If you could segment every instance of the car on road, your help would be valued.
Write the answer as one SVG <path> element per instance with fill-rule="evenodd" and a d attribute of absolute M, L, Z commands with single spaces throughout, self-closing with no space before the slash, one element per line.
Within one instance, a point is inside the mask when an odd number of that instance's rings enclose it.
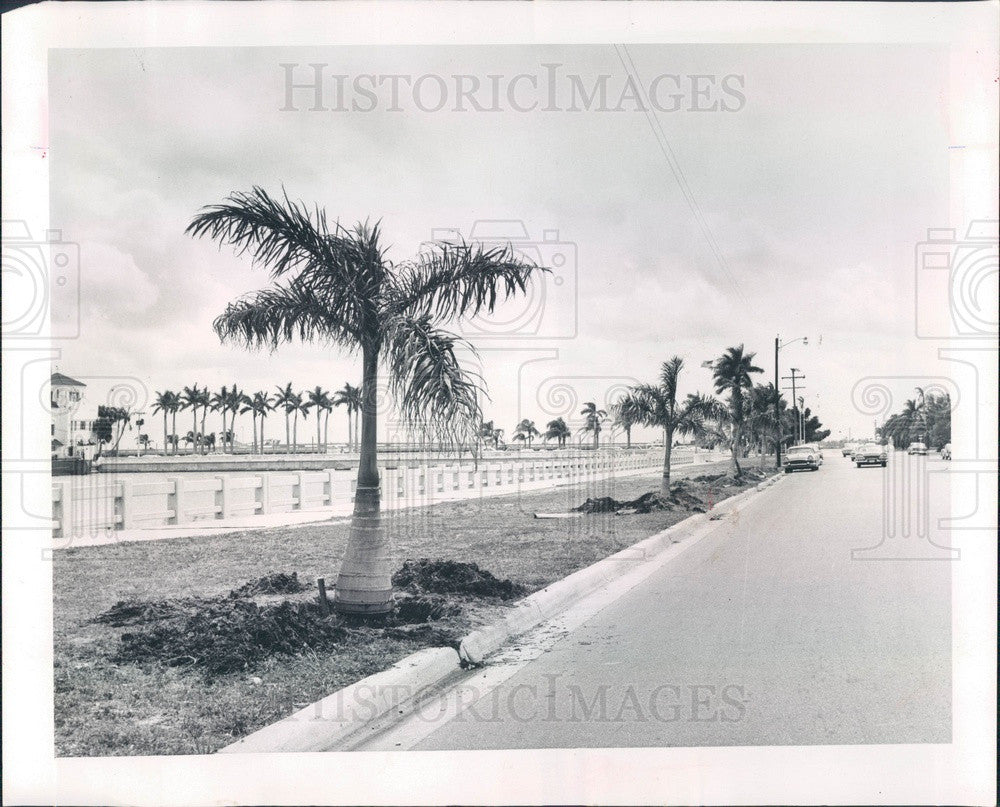
<path fill-rule="evenodd" d="M 817 457 L 819 465 L 823 465 L 823 454 L 821 449 L 819 445 L 815 444 L 803 444 L 797 447 L 809 449 Z"/>
<path fill-rule="evenodd" d="M 822 461 L 815 447 L 803 445 L 804 446 L 792 446 L 787 450 L 785 458 L 785 473 L 790 473 L 795 470 L 804 470 L 817 471 Z"/>
<path fill-rule="evenodd" d="M 940 454 L 942 460 L 952 460 L 952 455 L 951 444 L 947 442 L 942 448 Z"/>
<path fill-rule="evenodd" d="M 871 443 L 863 446 L 856 451 L 853 456 L 853 460 L 858 468 L 864 465 L 879 465 L 886 468 L 887 462 L 887 452 L 886 447 L 875 443 Z"/>
<path fill-rule="evenodd" d="M 842 457 L 848 457 L 853 456 L 853 454 L 856 449 L 856 444 L 846 444 L 842 449 Z"/>
<path fill-rule="evenodd" d="M 925 455 L 928 453 L 926 444 L 922 442 L 911 442 L 907 452 L 910 455 Z"/>

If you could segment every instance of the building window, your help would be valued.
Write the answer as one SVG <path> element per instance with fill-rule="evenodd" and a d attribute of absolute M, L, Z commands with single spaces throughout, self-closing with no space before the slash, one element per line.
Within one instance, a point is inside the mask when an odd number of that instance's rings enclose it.
<path fill-rule="evenodd" d="M 77 391 L 71 391 L 69 394 L 69 400 L 72 402 L 76 402 L 80 400 L 80 393 Z"/>

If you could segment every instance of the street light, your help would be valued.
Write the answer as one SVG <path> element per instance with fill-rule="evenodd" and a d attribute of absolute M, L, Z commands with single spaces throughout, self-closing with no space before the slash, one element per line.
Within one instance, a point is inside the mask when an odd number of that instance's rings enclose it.
<path fill-rule="evenodd" d="M 780 392 L 779 369 L 779 350 L 796 342 L 802 341 L 803 345 L 808 345 L 808 336 L 805 336 L 781 342 L 779 333 L 775 338 L 774 367 L 774 406 L 775 428 L 776 458 L 776 468 L 780 470 L 781 464 L 781 440 L 780 417 Z"/>

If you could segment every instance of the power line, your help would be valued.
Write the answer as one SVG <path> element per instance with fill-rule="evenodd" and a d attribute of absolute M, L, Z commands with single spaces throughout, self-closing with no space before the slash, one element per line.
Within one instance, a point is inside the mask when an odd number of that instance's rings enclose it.
<path fill-rule="evenodd" d="M 644 113 L 670 169 L 715 259 L 738 295 L 746 302 L 747 298 L 736 281 L 689 185 L 683 171 L 663 130 L 658 118 L 654 114 L 640 76 L 626 45 L 615 45 L 616 52 L 622 65 L 640 96 Z"/>

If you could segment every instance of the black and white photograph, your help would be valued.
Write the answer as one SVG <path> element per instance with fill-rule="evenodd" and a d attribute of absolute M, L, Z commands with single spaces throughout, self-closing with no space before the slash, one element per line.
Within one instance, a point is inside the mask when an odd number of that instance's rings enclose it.
<path fill-rule="evenodd" d="M 139 804 L 996 803 L 996 678 L 998 246 L 997 3 L 269 3 L 39 4 L 3 14 L 3 549 L 4 799 L 10 803 Z"/>

